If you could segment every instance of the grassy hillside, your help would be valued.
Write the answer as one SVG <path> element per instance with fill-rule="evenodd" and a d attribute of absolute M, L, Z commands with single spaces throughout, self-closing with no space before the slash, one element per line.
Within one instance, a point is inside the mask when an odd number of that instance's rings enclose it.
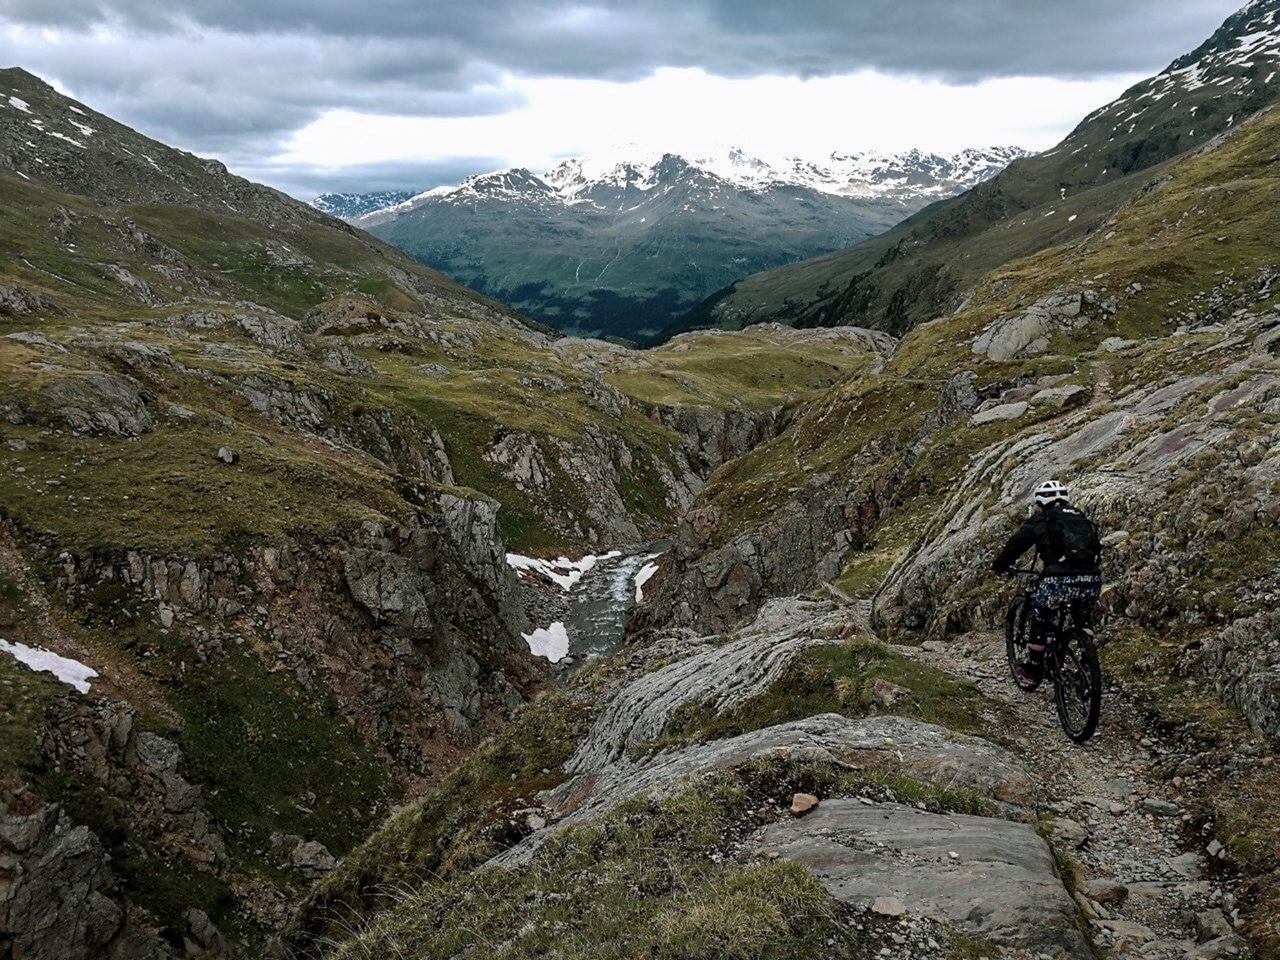
<path fill-rule="evenodd" d="M 902 639 L 941 638 L 998 625 L 1002 592 L 986 570 L 1022 515 L 1032 486 L 1047 476 L 1059 476 L 1107 533 L 1104 670 L 1143 700 L 1152 724 L 1167 724 L 1200 745 L 1201 756 L 1234 768 L 1243 719 L 1264 735 L 1275 735 L 1246 678 L 1271 669 L 1272 649 L 1261 636 L 1238 651 L 1231 639 L 1246 629 L 1267 632 L 1280 542 L 1280 461 L 1275 456 L 1279 318 L 1272 293 L 1280 268 L 1274 238 L 1280 228 L 1280 116 L 1271 110 L 1240 126 L 1219 144 L 1162 167 L 1159 176 L 1086 236 L 1002 265 L 982 278 L 964 308 L 913 328 L 882 370 L 849 378 L 800 412 L 781 436 L 717 471 L 699 499 L 696 527 L 687 527 L 682 542 L 692 543 L 663 587 L 673 599 L 716 573 L 727 610 L 742 611 L 741 583 L 752 582 L 764 594 L 781 589 L 769 556 L 794 540 L 813 538 L 815 563 L 831 541 L 849 543 L 836 586 L 874 604 L 882 626 Z M 1250 812 L 1277 799 L 1269 766 L 1247 769 L 1229 783 L 1183 771 L 1196 795 L 1197 826 L 1226 846 L 1258 899 L 1247 923 L 1267 956 L 1280 944 L 1266 918 L 1279 900 L 1275 830 Z M 813 532 L 814 502 L 834 504 L 845 525 Z M 989 348 L 993 332 L 1034 328 L 1010 353 Z M 1071 306 L 1046 326 L 1040 323 L 1062 301 Z"/>
<path fill-rule="evenodd" d="M 1143 184 L 1160 178 L 1162 165 L 1193 150 L 1205 149 L 1242 119 L 1274 104 L 1280 91 L 1275 47 L 1258 41 L 1275 33 L 1276 5 L 1268 0 L 1243 7 L 1201 46 L 1084 119 L 1060 145 L 1039 155 L 1014 161 L 1005 171 L 957 198 L 936 203 L 886 233 L 840 252 L 751 276 L 712 296 L 670 328 L 672 333 L 704 326 L 733 329 L 768 320 L 803 326 L 853 324 L 901 334 L 917 324 L 962 306 L 979 279 L 1002 263 L 1091 235 Z"/>
<path fill-rule="evenodd" d="M 723 454 L 718 440 L 731 416 L 767 425 L 788 394 L 798 401 L 873 363 L 884 344 L 847 337 L 821 361 L 792 330 L 686 341 L 649 355 L 599 342 L 557 340 L 541 326 L 438 275 L 374 238 L 213 165 L 143 138 L 16 70 L 2 78 L 24 106 L 0 106 L 0 444 L 0 638 L 75 659 L 98 672 L 88 697 L 1 654 L 0 808 L 23 823 L 51 810 L 90 830 L 86 856 L 102 858 L 94 892 L 64 909 L 118 903 L 121 930 L 102 920 L 103 936 L 140 936 L 181 952 L 196 907 L 245 955 L 254 955 L 297 897 L 396 803 L 427 790 L 550 678 L 518 635 L 528 627 L 503 550 L 570 552 L 660 534 Z M 55 132 L 70 113 L 95 132 L 79 148 L 52 136 L 32 147 L 24 131 L 33 115 Z M 41 852 L 6 878 L 68 888 Z M 685 433 L 682 409 L 699 424 Z"/>

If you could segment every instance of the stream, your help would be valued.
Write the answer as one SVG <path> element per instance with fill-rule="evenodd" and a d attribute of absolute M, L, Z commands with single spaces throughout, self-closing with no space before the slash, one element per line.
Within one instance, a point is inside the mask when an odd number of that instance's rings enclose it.
<path fill-rule="evenodd" d="M 640 589 L 657 568 L 655 561 L 667 550 L 667 543 L 656 543 L 634 552 L 615 551 L 574 561 L 564 558 L 554 561 L 537 560 L 510 554 L 507 562 L 523 574 L 527 571 L 556 585 L 564 592 L 560 598 L 561 619 L 542 626 L 524 636 L 533 653 L 572 670 L 596 659 L 612 655 L 622 645 L 627 618 L 638 599 Z"/>

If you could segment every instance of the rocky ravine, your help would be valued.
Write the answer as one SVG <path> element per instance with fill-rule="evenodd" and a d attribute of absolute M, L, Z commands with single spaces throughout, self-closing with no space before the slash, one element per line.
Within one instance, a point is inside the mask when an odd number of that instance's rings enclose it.
<path fill-rule="evenodd" d="M 116 592 L 160 623 L 141 656 L 170 657 L 184 681 L 222 701 L 236 695 L 208 680 L 249 661 L 281 679 L 293 709 L 313 702 L 341 715 L 411 796 L 450 767 L 515 707 L 553 679 L 518 639 L 528 625 L 496 528 L 496 503 L 447 495 L 416 523 L 384 526 L 369 521 L 349 542 L 299 543 L 202 565 L 125 552 L 117 557 L 59 558 L 55 593 L 73 610 L 84 597 Z M 178 719 L 166 698 L 174 681 L 150 676 L 118 652 L 85 649 L 61 604 L 51 603 L 19 548 L 13 526 L 0 523 L 0 573 L 23 588 L 24 610 L 3 625 L 5 638 L 81 658 L 98 670 L 91 698 L 65 692 L 46 713 L 38 745 L 40 767 L 79 785 L 73 795 L 97 797 L 94 823 L 22 781 L 0 781 L 0 944 L 29 958 L 164 957 L 172 955 L 133 895 L 121 892 L 143 867 L 113 863 L 138 848 L 177 866 L 178 873 L 222 885 L 238 899 L 237 922 L 266 931 L 283 924 L 298 888 L 332 870 L 337 861 L 316 835 L 277 830 L 269 836 L 215 815 L 214 796 L 237 788 L 228 776 L 215 788 L 201 781 L 180 741 L 195 734 L 196 718 Z M 270 761 L 260 774 L 280 780 L 307 756 L 284 730 L 254 729 L 246 721 L 240 734 Z M 188 903 L 181 932 L 196 949 L 222 956 L 228 940 L 200 907 Z M 319 783 L 312 792 L 289 798 L 306 822 L 317 809 L 327 820 L 333 799 Z M 370 818 L 384 813 L 385 786 L 340 819 Z M 266 881 L 259 862 L 264 858 L 293 881 L 287 886 Z M 121 635 L 133 617 L 123 608 L 118 612 Z"/>
<path fill-rule="evenodd" d="M 852 798 L 819 798 L 816 808 L 797 817 L 785 809 L 791 798 L 779 798 L 774 822 L 725 841 L 724 856 L 738 860 L 792 859 L 811 868 L 833 896 L 883 920 L 884 956 L 931 957 L 948 931 L 985 939 L 1007 956 L 1092 957 L 1094 948 L 1117 960 L 1194 960 L 1251 955 L 1232 925 L 1239 920 L 1237 890 L 1215 844 L 1190 831 L 1188 804 L 1203 780 L 1170 774 L 1188 748 L 1145 728 L 1140 710 L 1122 688 L 1108 687 L 1099 733 L 1083 747 L 1069 743 L 1058 726 L 1050 688 L 1024 695 L 1007 677 L 1001 636 L 975 633 L 953 642 L 894 647 L 895 651 L 974 682 L 988 702 L 987 714 L 1004 746 L 903 717 L 881 714 L 854 721 L 833 713 L 645 756 L 629 749 L 653 740 L 677 711 L 694 703 L 723 714 L 771 685 L 791 658 L 812 646 L 869 636 L 860 606 L 802 597 L 768 602 L 752 624 L 731 636 L 672 635 L 630 658 L 634 678 L 615 693 L 566 769 L 574 776 L 541 796 L 542 819 L 552 822 L 497 858 L 496 865 L 528 865 L 552 831 L 590 822 L 634 794 L 665 795 L 690 778 L 764 758 L 897 773 L 942 786 L 967 788 L 996 801 L 996 817 L 927 811 L 875 790 Z M 886 691 L 885 709 L 911 690 Z"/>

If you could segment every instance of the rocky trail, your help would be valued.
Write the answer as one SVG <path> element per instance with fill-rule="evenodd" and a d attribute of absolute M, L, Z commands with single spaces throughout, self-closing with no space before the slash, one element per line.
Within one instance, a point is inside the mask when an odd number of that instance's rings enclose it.
<path fill-rule="evenodd" d="M 1096 735 L 1083 745 L 1071 743 L 1060 728 L 1050 682 L 1031 694 L 1018 689 L 1009 677 L 1002 634 L 974 633 L 950 643 L 928 642 L 919 647 L 900 646 L 893 649 L 938 669 L 974 680 L 984 695 L 1007 706 L 1018 721 L 1005 731 L 1011 747 L 1026 758 L 1040 792 L 1038 808 L 1050 819 L 1054 848 L 1076 865 L 1075 895 L 1096 945 L 1115 960 L 1184 960 L 1252 955 L 1233 927 L 1239 916 L 1233 880 L 1215 859 L 1221 848 L 1195 834 L 1181 789 L 1191 786 L 1180 777 L 1167 775 L 1185 749 L 1177 743 L 1165 742 L 1142 722 L 1140 709 L 1119 685 L 1106 676 L 1106 652 L 1103 648 L 1104 692 L 1100 724 Z"/>

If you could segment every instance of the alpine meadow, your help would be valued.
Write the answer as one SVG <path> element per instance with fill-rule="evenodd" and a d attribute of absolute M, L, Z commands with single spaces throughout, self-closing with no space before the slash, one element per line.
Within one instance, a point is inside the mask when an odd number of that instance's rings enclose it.
<path fill-rule="evenodd" d="M 987 960 L 1280 958 L 1280 295 L 1280 0 L 1253 0 L 1193 50 L 1090 114 L 1051 150 L 982 149 L 944 157 L 830 157 L 817 182 L 738 154 L 739 182 L 705 157 L 477 174 L 456 190 L 323 197 L 311 205 L 139 133 L 19 66 L 0 70 L 0 951 L 5 960 L 615 958 Z M 1100 721 L 1081 744 L 1059 727 L 1054 680 L 1024 691 L 1010 677 L 1015 585 L 990 568 L 1047 478 L 1059 479 L 1102 534 L 1102 592 L 1093 618 L 1102 671 Z"/>

